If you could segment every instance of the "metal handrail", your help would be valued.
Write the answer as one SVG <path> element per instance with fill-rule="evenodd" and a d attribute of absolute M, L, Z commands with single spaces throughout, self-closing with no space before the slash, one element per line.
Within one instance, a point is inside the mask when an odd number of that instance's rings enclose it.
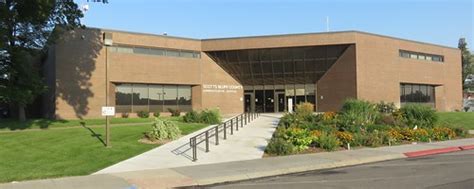
<path fill-rule="evenodd" d="M 260 113 L 252 112 L 246 112 L 248 113 L 243 113 L 236 116 L 222 123 L 196 135 L 190 138 L 189 144 L 192 151 L 192 161 L 197 161 L 197 146 L 205 141 L 205 153 L 209 152 L 209 140 L 211 137 L 215 137 L 215 145 L 219 145 L 219 133 L 223 132 L 223 139 L 226 140 L 227 138 L 227 133 L 230 126 L 230 134 L 233 135 L 234 133 L 234 128 L 237 132 L 239 129 L 239 124 L 241 128 L 249 123 L 253 120 L 259 117 Z"/>

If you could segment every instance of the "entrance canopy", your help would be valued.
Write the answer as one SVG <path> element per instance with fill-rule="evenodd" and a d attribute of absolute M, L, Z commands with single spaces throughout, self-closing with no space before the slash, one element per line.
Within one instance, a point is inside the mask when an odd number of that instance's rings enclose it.
<path fill-rule="evenodd" d="M 255 85 L 275 85 L 316 83 L 335 62 L 350 44 L 345 44 L 341 45 L 313 46 L 255 49 L 232 50 L 220 51 L 208 51 L 207 54 L 227 72 L 244 86 Z"/>

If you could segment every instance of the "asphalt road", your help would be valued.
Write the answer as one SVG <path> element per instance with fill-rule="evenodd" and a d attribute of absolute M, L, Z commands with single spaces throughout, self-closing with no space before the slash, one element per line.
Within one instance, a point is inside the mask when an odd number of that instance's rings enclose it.
<path fill-rule="evenodd" d="M 202 188 L 233 188 L 237 189 L 244 188 L 266 188 L 270 189 L 309 188 L 395 188 L 399 189 L 420 188 L 438 189 L 443 188 L 455 189 L 459 188 L 474 189 L 474 150 L 470 150 L 452 153 L 422 157 L 418 158 L 410 158 L 362 165 L 356 166 L 309 172 L 281 176 L 217 185 L 207 186 Z"/>

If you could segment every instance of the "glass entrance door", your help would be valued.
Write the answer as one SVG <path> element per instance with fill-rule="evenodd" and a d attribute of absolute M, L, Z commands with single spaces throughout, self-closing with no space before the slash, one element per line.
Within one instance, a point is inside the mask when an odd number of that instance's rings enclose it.
<path fill-rule="evenodd" d="M 276 112 L 284 112 L 285 110 L 285 96 L 284 92 L 280 93 L 277 93 L 275 94 L 276 98 L 276 104 L 275 102 L 276 106 Z"/>
<path fill-rule="evenodd" d="M 252 94 L 244 94 L 244 108 L 245 112 L 252 112 Z"/>

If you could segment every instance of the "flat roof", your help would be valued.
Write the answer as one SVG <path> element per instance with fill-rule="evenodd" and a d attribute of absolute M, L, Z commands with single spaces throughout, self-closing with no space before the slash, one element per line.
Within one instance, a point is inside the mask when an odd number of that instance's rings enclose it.
<path fill-rule="evenodd" d="M 458 48 L 441 45 L 437 44 L 406 39 L 395 37 L 367 32 L 360 31 L 354 30 L 341 31 L 319 32 L 300 33 L 286 34 L 261 35 L 250 36 L 232 37 L 213 38 L 201 39 L 192 38 L 175 36 L 168 35 L 164 35 L 148 33 L 136 32 L 119 30 L 102 28 L 86 27 L 92 29 L 96 29 L 104 31 L 116 32 L 133 34 L 140 35 L 145 35 L 161 37 L 179 39 L 199 41 L 225 40 L 239 39 L 258 38 L 280 37 L 284 36 L 288 36 L 311 35 L 331 34 L 346 33 L 357 33 L 375 36 L 405 41 L 422 44 L 427 45 L 436 46 L 446 48 L 459 50 Z"/>

